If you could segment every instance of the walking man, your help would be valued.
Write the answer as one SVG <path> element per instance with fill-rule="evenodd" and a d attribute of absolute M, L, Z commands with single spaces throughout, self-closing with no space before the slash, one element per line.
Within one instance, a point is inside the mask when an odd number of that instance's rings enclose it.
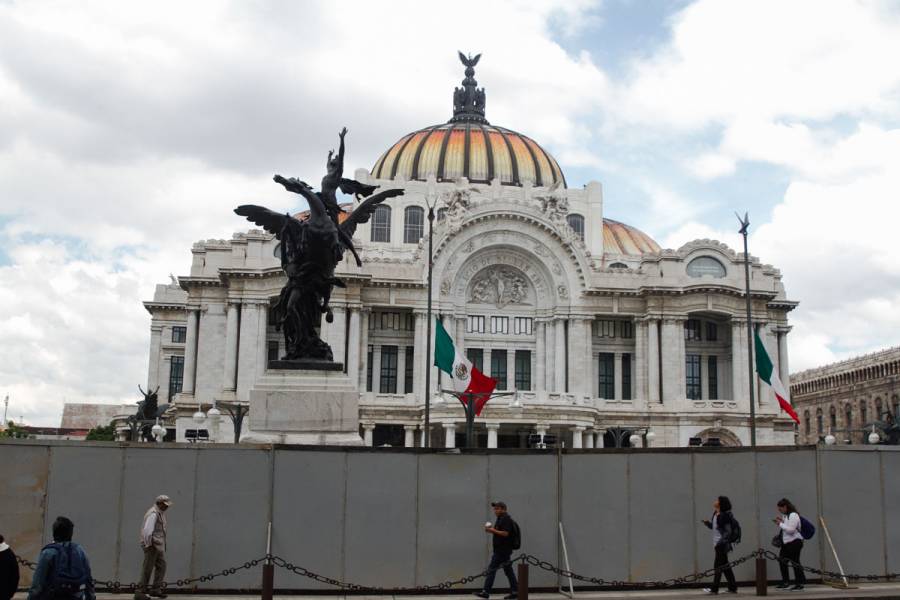
<path fill-rule="evenodd" d="M 144 554 L 141 576 L 138 589 L 134 596 L 135 600 L 148 600 L 151 596 L 157 598 L 166 598 L 167 596 L 162 589 L 162 585 L 166 571 L 166 562 L 165 557 L 167 528 L 166 517 L 166 512 L 173 503 L 167 495 L 161 495 L 156 498 L 154 505 L 145 513 L 142 525 L 140 539 Z M 149 591 L 147 587 L 150 579 L 153 573 L 153 584 Z"/>
<path fill-rule="evenodd" d="M 53 542 L 43 548 L 39 556 L 28 595 L 28 600 L 95 600 L 94 584 L 88 559 L 82 547 L 78 544 L 71 541 L 74 533 L 74 523 L 69 519 L 60 515 L 54 522 L 52 528 Z"/>
<path fill-rule="evenodd" d="M 18 563 L 15 555 L 7 543 L 5 543 L 4 537 L 0 534 L 0 600 L 10 600 L 17 590 L 20 576 Z"/>
<path fill-rule="evenodd" d="M 496 501 L 491 503 L 496 520 L 493 526 L 489 523 L 485 523 L 485 532 L 492 535 L 493 551 L 487 574 L 485 578 L 483 590 L 474 595 L 485 599 L 489 598 L 494 582 L 497 570 L 502 567 L 510 586 L 510 592 L 504 599 L 511 600 L 517 598 L 517 582 L 514 570 L 510 562 L 512 551 L 521 548 L 521 535 L 518 525 L 507 512 L 507 505 L 501 501 Z"/>

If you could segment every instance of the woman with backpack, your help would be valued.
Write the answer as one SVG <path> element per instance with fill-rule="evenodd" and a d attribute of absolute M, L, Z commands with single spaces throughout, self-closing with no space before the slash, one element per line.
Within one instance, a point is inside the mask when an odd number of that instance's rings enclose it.
<path fill-rule="evenodd" d="M 729 497 L 719 495 L 713 503 L 714 512 L 710 520 L 703 520 L 702 523 L 708 528 L 712 530 L 712 535 L 715 552 L 714 568 L 716 569 L 713 581 L 712 587 L 703 589 L 707 594 L 718 594 L 719 586 L 723 573 L 728 585 L 727 589 L 731 593 L 737 593 L 737 587 L 733 571 L 729 565 L 728 554 L 733 548 L 732 544 L 739 540 L 740 527 L 731 512 L 732 506 Z"/>
<path fill-rule="evenodd" d="M 789 499 L 783 498 L 777 502 L 777 508 L 780 514 L 773 520 L 780 528 L 779 534 L 775 536 L 776 545 L 780 539 L 779 563 L 782 582 L 775 587 L 779 589 L 790 589 L 790 591 L 799 591 L 804 588 L 805 580 L 805 575 L 800 562 L 800 554 L 803 547 L 802 520 L 796 508 Z M 791 587 L 789 575 L 789 565 L 793 565 L 795 577 L 795 584 Z"/>

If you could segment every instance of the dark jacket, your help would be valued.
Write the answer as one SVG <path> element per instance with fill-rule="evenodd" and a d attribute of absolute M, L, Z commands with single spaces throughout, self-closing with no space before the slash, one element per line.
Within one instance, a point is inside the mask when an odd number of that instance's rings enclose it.
<path fill-rule="evenodd" d="M 708 528 L 712 529 L 712 523 L 714 518 L 716 518 L 716 527 L 721 536 L 721 542 L 717 546 L 725 544 L 730 552 L 732 546 L 731 541 L 733 534 L 735 521 L 731 511 L 719 512 L 717 519 L 714 512 L 709 521 L 703 522 Z"/>
<path fill-rule="evenodd" d="M 4 551 L 0 552 L 0 600 L 8 600 L 13 597 L 17 589 L 19 582 L 19 566 L 15 555 L 12 549 L 8 548 Z"/>
<path fill-rule="evenodd" d="M 71 552 L 79 553 L 85 567 L 88 581 L 83 592 L 67 598 L 82 600 L 95 600 L 95 594 L 89 561 L 83 549 L 79 544 L 72 542 L 63 542 L 59 544 L 51 544 L 43 548 L 39 556 L 37 566 L 34 573 L 31 587 L 28 594 L 28 600 L 59 600 L 60 596 L 52 593 L 49 587 L 55 570 L 58 551 L 57 546 L 66 549 L 71 548 Z"/>
<path fill-rule="evenodd" d="M 500 531 L 507 532 L 511 535 L 503 536 L 493 534 L 493 551 L 503 553 L 511 553 L 513 550 L 512 536 L 513 528 L 513 521 L 507 512 L 497 517 L 494 528 Z"/>

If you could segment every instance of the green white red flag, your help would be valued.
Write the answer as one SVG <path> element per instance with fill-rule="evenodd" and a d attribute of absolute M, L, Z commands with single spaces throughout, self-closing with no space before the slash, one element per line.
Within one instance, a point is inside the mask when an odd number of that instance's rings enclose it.
<path fill-rule="evenodd" d="M 434 347 L 434 365 L 449 375 L 452 387 L 455 392 L 475 395 L 475 414 L 479 415 L 489 399 L 497 384 L 496 380 L 482 374 L 454 345 L 452 340 L 440 321 L 436 320 Z M 464 404 L 467 403 L 468 398 L 463 395 L 462 400 Z"/>
<path fill-rule="evenodd" d="M 793 420 L 799 424 L 799 418 L 792 406 L 790 402 L 790 398 L 775 370 L 772 362 L 759 335 L 758 331 L 754 332 L 755 340 L 756 364 L 757 373 L 760 379 L 771 387 L 781 407 Z"/>

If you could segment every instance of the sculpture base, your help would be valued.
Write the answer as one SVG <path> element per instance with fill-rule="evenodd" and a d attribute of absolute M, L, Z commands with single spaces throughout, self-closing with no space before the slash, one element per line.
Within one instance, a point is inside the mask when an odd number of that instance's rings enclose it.
<path fill-rule="evenodd" d="M 286 359 L 272 360 L 268 362 L 268 368 L 274 370 L 303 370 L 326 371 L 343 371 L 343 363 L 318 359 L 305 358 L 307 359 Z"/>
<path fill-rule="evenodd" d="M 359 394 L 347 375 L 339 371 L 311 369 L 270 369 L 249 392 L 249 423 L 241 437 L 241 442 L 254 443 L 269 443 L 354 446 L 364 445 L 359 433 Z"/>

